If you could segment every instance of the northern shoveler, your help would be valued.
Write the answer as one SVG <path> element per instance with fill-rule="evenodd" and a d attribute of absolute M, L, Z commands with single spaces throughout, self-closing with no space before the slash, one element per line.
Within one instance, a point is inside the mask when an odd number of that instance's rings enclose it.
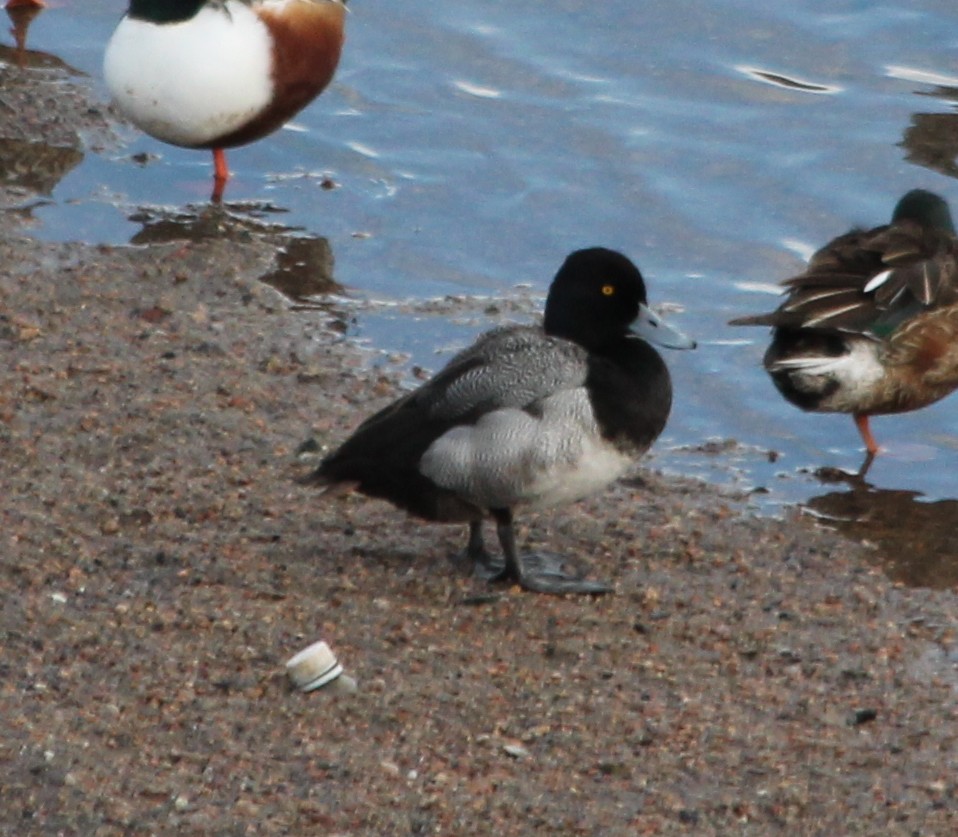
<path fill-rule="evenodd" d="M 890 224 L 867 230 L 855 229 L 835 239 L 814 254 L 805 272 L 783 282 L 786 298 L 775 312 L 733 320 L 731 324 L 773 326 L 773 338 L 763 363 L 783 397 L 806 411 L 851 413 L 867 449 L 867 466 L 879 449 L 869 427 L 869 416 L 915 410 L 941 399 L 958 387 L 958 241 L 948 204 L 937 194 L 918 189 L 906 193 L 897 204 Z"/>
<path fill-rule="evenodd" d="M 224 149 L 250 143 L 278 129 L 317 96 L 330 83 L 338 64 L 344 40 L 346 0 L 130 0 L 129 9 L 110 38 L 104 57 L 104 78 L 117 107 L 137 126 L 155 138 L 177 146 L 212 149 L 215 168 L 214 200 L 218 200 L 229 174 Z"/>
<path fill-rule="evenodd" d="M 514 326 L 495 329 L 455 356 L 434 378 L 364 422 L 340 448 L 326 457 L 308 481 L 385 499 L 419 517 L 437 522 L 467 522 L 470 528 L 466 556 L 490 578 L 516 581 L 526 589 L 549 593 L 603 593 L 609 586 L 569 572 L 562 557 L 541 553 L 519 556 L 515 543 L 512 518 L 516 508 L 541 508 L 580 499 L 612 482 L 658 437 L 666 423 L 672 400 L 670 376 L 662 359 L 645 338 L 676 349 L 695 346 L 647 308 L 645 284 L 637 267 L 623 254 L 599 247 L 571 253 L 558 272 L 548 293 L 543 326 Z M 484 548 L 481 527 L 487 513 L 495 520 L 504 563 L 491 558 Z"/>

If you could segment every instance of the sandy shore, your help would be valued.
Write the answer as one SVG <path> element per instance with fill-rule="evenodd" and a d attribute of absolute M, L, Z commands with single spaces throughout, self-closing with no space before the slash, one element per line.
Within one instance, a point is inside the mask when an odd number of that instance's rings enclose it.
<path fill-rule="evenodd" d="M 182 240 L 174 227 L 157 242 L 126 249 L 31 240 L 28 206 L 42 183 L 7 178 L 0 248 L 0 437 L 2 485 L 0 748 L 0 831 L 5 834 L 284 834 L 371 835 L 548 834 L 947 835 L 958 830 L 955 595 L 895 586 L 873 568 L 869 550 L 803 520 L 759 521 L 707 485 L 666 479 L 642 469 L 607 493 L 568 510 L 523 518 L 521 540 L 583 557 L 617 592 L 601 599 L 564 599 L 499 590 L 459 573 L 446 558 L 464 543 L 461 529 L 420 525 L 383 504 L 348 498 L 322 502 L 294 480 L 309 467 L 297 454 L 305 441 L 322 450 L 397 392 L 397 376 L 340 337 L 336 311 L 298 310 L 262 280 L 282 263 L 284 236 L 239 229 L 228 214 L 205 213 Z M 45 106 L 0 111 L 2 137 L 38 147 L 40 136 L 67 155 L 109 141 L 111 117 L 79 78 L 66 83 L 57 71 L 4 69 L 3 95 Z M 283 661 L 318 638 L 328 641 L 360 688 L 355 694 L 296 693 L 286 683 Z M 49 122 L 84 129 L 51 135 Z"/>

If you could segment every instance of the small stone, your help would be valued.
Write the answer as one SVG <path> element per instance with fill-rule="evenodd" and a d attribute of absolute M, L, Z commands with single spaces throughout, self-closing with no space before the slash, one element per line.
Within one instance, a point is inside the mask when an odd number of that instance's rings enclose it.
<path fill-rule="evenodd" d="M 861 725 L 876 720 L 877 716 L 877 710 L 869 708 L 856 710 L 849 716 L 848 723 L 849 725 L 854 726 Z"/>
<path fill-rule="evenodd" d="M 26 325 L 19 328 L 18 335 L 18 339 L 23 342 L 27 342 L 35 339 L 39 337 L 42 331 L 38 327 Z"/>
<path fill-rule="evenodd" d="M 514 758 L 518 759 L 532 757 L 530 752 L 524 745 L 514 742 L 503 744 L 503 749 L 505 753 Z"/>
<path fill-rule="evenodd" d="M 308 438 L 299 445 L 296 450 L 296 456 L 313 455 L 317 454 L 321 452 L 321 448 L 318 442 L 315 438 Z"/>

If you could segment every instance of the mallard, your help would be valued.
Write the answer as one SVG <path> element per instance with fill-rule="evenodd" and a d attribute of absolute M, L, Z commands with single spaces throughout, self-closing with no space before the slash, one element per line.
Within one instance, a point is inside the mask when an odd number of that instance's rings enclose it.
<path fill-rule="evenodd" d="M 328 487 L 339 486 L 389 501 L 416 516 L 431 521 L 469 523 L 468 557 L 487 577 L 513 581 L 530 590 L 549 593 L 602 593 L 609 586 L 566 571 L 564 559 L 549 554 L 518 555 L 513 528 L 514 511 L 572 502 L 593 493 L 623 474 L 636 457 L 645 452 L 664 429 L 672 401 L 670 377 L 664 362 L 646 339 L 673 348 L 691 348 L 695 345 L 648 309 L 642 273 L 624 254 L 603 248 L 590 248 L 569 254 L 554 278 L 547 297 L 543 326 L 507 326 L 487 333 L 457 355 L 432 379 L 365 421 L 339 448 L 327 456 L 307 481 Z M 504 562 L 500 563 L 485 551 L 481 523 L 488 514 L 495 521 Z"/>
<path fill-rule="evenodd" d="M 224 149 L 249 143 L 274 132 L 314 99 L 331 81 L 341 56 L 347 0 L 130 0 L 129 8 L 109 40 L 104 57 L 104 79 L 116 105 L 136 126 L 155 138 L 180 147 L 212 149 L 215 169 L 213 200 L 219 200 L 229 175 Z"/>
<path fill-rule="evenodd" d="M 907 192 L 897 203 L 890 224 L 867 230 L 854 229 L 830 242 L 814 254 L 804 272 L 783 282 L 786 299 L 774 312 L 732 320 L 732 324 L 773 326 L 772 341 L 764 357 L 764 365 L 783 397 L 806 411 L 851 413 L 870 459 L 880 450 L 868 424 L 871 416 L 916 410 L 941 399 L 958 387 L 958 241 L 948 203 L 933 192 L 918 189 Z"/>

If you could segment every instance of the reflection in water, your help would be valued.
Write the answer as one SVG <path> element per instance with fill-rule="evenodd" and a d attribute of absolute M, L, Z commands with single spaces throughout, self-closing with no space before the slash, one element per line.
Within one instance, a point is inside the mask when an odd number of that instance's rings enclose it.
<path fill-rule="evenodd" d="M 136 245 L 170 243 L 180 241 L 200 241 L 211 238 L 237 241 L 250 240 L 252 236 L 288 236 L 293 230 L 282 225 L 266 223 L 264 219 L 269 216 L 281 214 L 283 210 L 269 203 L 230 203 L 213 205 L 189 205 L 179 210 L 166 210 L 154 207 L 143 208 L 130 216 L 129 220 L 142 225 L 142 230 L 133 236 L 130 243 Z"/>
<path fill-rule="evenodd" d="M 55 146 L 44 143 L 10 138 L 0 138 L 0 182 L 7 188 L 13 187 L 41 194 L 49 195 L 64 176 L 81 162 L 84 156 L 80 150 L 74 147 Z"/>
<path fill-rule="evenodd" d="M 952 177 L 958 177 L 958 165 L 955 160 L 958 155 L 958 113 L 914 113 L 911 118 L 911 123 L 904 133 L 900 146 L 906 148 L 906 160 Z M 920 94 L 944 100 L 954 106 L 958 102 L 958 88 L 948 85 L 937 85 L 932 91 Z"/>
<path fill-rule="evenodd" d="M 910 162 L 941 173 L 949 177 L 958 177 L 958 165 L 955 161 L 958 156 L 958 113 L 914 113 L 899 145 L 906 150 L 905 159 Z M 958 104 L 958 87 L 954 86 L 955 79 L 935 76 L 929 77 L 913 73 L 909 74 L 902 68 L 890 68 L 890 72 L 897 71 L 900 77 L 934 85 L 931 90 L 921 91 L 918 95 L 941 99 L 953 106 Z"/>
<path fill-rule="evenodd" d="M 285 246 L 277 254 L 277 268 L 261 277 L 261 281 L 274 287 L 289 298 L 297 302 L 306 303 L 314 302 L 317 296 L 342 293 L 344 289 L 333 277 L 333 258 L 331 248 L 327 238 L 290 237 Z"/>
<path fill-rule="evenodd" d="M 64 70 L 71 75 L 86 75 L 51 53 L 27 48 L 26 44 L 29 27 L 38 14 L 43 11 L 43 7 L 34 5 L 24 5 L 5 8 L 11 23 L 10 33 L 14 39 L 14 47 L 0 45 L 0 63 L 27 69 L 55 69 Z"/>
<path fill-rule="evenodd" d="M 955 161 L 958 154 L 958 114 L 942 113 L 917 113 L 912 115 L 912 123 L 905 131 L 903 139 L 900 145 L 906 149 L 906 160 L 952 177 L 958 177 L 958 166 Z"/>
<path fill-rule="evenodd" d="M 33 4 L 19 5 L 12 5 L 8 4 L 6 10 L 11 22 L 10 32 L 13 36 L 15 41 L 14 61 L 17 66 L 25 67 L 27 58 L 26 41 L 29 25 L 40 11 L 42 7 Z"/>
<path fill-rule="evenodd" d="M 51 53 L 26 49 L 26 35 L 30 23 L 42 9 L 35 5 L 20 5 L 5 8 L 12 24 L 11 33 L 15 40 L 16 47 L 0 45 L 0 64 L 19 67 L 23 71 L 7 71 L 0 74 L 0 92 L 6 113 L 0 124 L 0 187 L 13 192 L 12 199 L 3 203 L 19 203 L 23 192 L 49 195 L 68 172 L 75 168 L 84 158 L 74 127 L 56 116 L 55 109 L 36 95 L 36 90 L 27 82 L 27 75 L 33 70 L 62 71 L 70 75 L 81 74 Z"/>
<path fill-rule="evenodd" d="M 848 490 L 830 492 L 810 499 L 805 505 L 807 509 L 853 539 L 877 543 L 882 567 L 892 579 L 908 585 L 944 589 L 958 585 L 958 501 L 949 499 L 935 502 L 921 502 L 922 494 L 912 491 L 878 489 L 858 477 L 845 476 Z"/>
<path fill-rule="evenodd" d="M 213 238 L 219 240 L 248 241 L 255 237 L 268 240 L 276 249 L 276 265 L 259 279 L 295 302 L 319 306 L 319 297 L 343 293 L 344 289 L 333 277 L 334 259 L 329 241 L 325 237 L 304 235 L 302 231 L 264 222 L 261 217 L 282 211 L 269 204 L 223 204 L 213 203 L 170 212 L 153 209 L 144 209 L 131 216 L 130 220 L 142 224 L 142 229 L 130 241 L 134 245 L 195 241 Z"/>

